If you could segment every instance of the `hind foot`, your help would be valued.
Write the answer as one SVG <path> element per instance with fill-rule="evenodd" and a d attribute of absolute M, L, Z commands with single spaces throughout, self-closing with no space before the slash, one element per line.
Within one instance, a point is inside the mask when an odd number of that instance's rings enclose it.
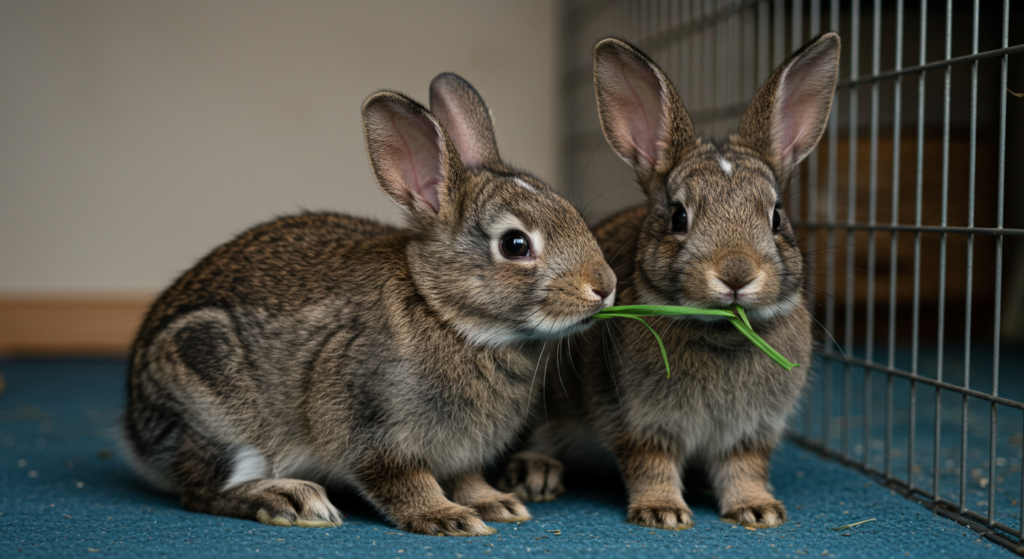
<path fill-rule="evenodd" d="M 565 489 L 562 483 L 563 467 L 559 461 L 540 453 L 529 451 L 523 451 L 512 456 L 498 485 L 500 489 L 511 492 L 517 497 L 525 501 L 541 502 L 554 500 L 557 496 L 563 494 Z"/>
<path fill-rule="evenodd" d="M 265 480 L 266 487 L 262 489 L 262 501 L 256 515 L 261 523 L 279 526 L 319 527 L 334 527 L 342 524 L 341 514 L 330 502 L 323 487 L 317 484 L 302 480 L 285 479 L 281 480 Z"/>
<path fill-rule="evenodd" d="M 208 488 L 184 488 L 182 494 L 182 505 L 187 510 L 223 516 L 256 520 L 262 523 L 279 526 L 322 527 L 334 527 L 342 524 L 342 515 L 330 502 L 323 487 L 308 481 L 293 479 L 264 479 L 251 481 L 225 491 Z"/>

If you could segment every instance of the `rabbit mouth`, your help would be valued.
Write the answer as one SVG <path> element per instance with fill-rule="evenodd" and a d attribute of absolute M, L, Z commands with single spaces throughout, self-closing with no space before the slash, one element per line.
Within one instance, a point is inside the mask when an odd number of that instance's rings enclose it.
<path fill-rule="evenodd" d="M 756 321 L 764 321 L 789 315 L 799 304 L 791 298 L 784 298 L 783 300 L 776 302 L 749 307 L 744 306 L 750 319 Z"/>
<path fill-rule="evenodd" d="M 598 321 L 593 316 L 611 305 L 614 297 L 614 291 L 611 299 L 606 297 L 599 301 L 593 301 L 593 305 L 588 308 L 581 310 L 579 314 L 573 313 L 566 316 L 551 319 L 547 319 L 552 323 L 546 329 L 551 336 L 555 337 L 559 337 L 576 334 L 587 330 Z"/>
<path fill-rule="evenodd" d="M 729 311 L 737 304 L 757 316 L 767 313 L 776 314 L 769 310 L 780 305 L 778 303 L 765 301 L 765 296 L 759 292 L 756 297 L 752 294 L 741 293 L 739 297 L 734 297 L 731 291 L 727 294 L 716 291 L 694 293 L 690 290 L 681 289 L 673 294 L 657 292 L 647 289 L 638 289 L 639 303 L 649 305 L 671 305 L 713 310 L 724 310 Z M 675 315 L 666 318 L 682 321 L 693 320 L 704 322 L 728 321 L 726 317 L 701 315 Z"/>
<path fill-rule="evenodd" d="M 539 341 L 563 337 L 580 333 L 590 328 L 597 320 L 593 318 L 593 313 L 598 311 L 589 311 L 585 315 L 549 317 L 531 324 L 526 324 L 519 328 L 518 333 L 525 340 Z"/>
<path fill-rule="evenodd" d="M 735 305 L 742 306 L 750 320 L 756 322 L 762 322 L 787 316 L 799 305 L 788 297 L 782 300 L 770 302 L 757 301 L 746 302 L 742 301 L 726 304 L 722 304 L 717 301 L 711 304 L 703 304 L 692 301 L 677 303 L 683 306 L 688 306 L 700 308 L 731 311 Z M 724 322 L 730 320 L 726 317 L 698 315 L 686 315 L 669 317 L 676 320 L 692 319 L 704 322 Z"/>
<path fill-rule="evenodd" d="M 567 320 L 565 324 L 558 335 L 560 337 L 578 334 L 587 330 L 597 323 L 598 320 L 594 318 L 592 313 L 591 313 L 574 320 Z M 601 309 L 598 309 L 592 312 L 598 312 Z"/>
<path fill-rule="evenodd" d="M 748 312 L 758 312 L 765 308 L 775 306 L 772 304 L 767 304 L 759 300 L 751 300 L 741 297 L 732 298 L 720 297 L 715 297 L 707 304 L 703 304 L 693 305 L 701 308 L 710 309 L 731 311 L 738 305 Z"/>
<path fill-rule="evenodd" d="M 596 323 L 597 319 L 593 318 L 593 314 L 589 314 L 567 324 L 563 331 L 563 335 L 569 335 L 582 332 L 588 329 Z"/>

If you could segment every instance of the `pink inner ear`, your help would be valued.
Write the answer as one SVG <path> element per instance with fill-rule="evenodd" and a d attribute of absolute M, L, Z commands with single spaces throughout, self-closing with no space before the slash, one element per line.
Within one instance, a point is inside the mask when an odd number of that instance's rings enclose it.
<path fill-rule="evenodd" d="M 436 214 L 440 209 L 439 192 L 444 181 L 443 177 L 439 134 L 434 125 L 429 119 L 403 113 L 391 114 L 391 122 L 398 138 L 396 149 L 401 183 L 418 198 L 429 205 Z"/>
<path fill-rule="evenodd" d="M 432 111 L 442 123 L 452 142 L 456 148 L 464 165 L 469 168 L 474 169 L 478 168 L 484 163 L 486 147 L 486 139 L 478 137 L 478 132 L 474 130 L 470 121 L 472 117 L 451 104 L 445 96 L 439 94 L 436 103 L 432 97 Z"/>
<path fill-rule="evenodd" d="M 773 139 L 784 166 L 795 165 L 805 158 L 813 149 L 828 118 L 828 109 L 831 104 L 834 65 L 833 54 L 828 51 L 817 53 L 810 53 L 796 62 L 787 72 L 782 82 L 777 102 L 777 117 Z"/>
<path fill-rule="evenodd" d="M 625 54 L 616 53 L 608 67 L 607 84 L 608 101 L 607 114 L 610 118 L 609 126 L 623 147 L 631 146 L 635 162 L 642 167 L 653 168 L 657 161 L 660 138 L 663 132 L 664 120 L 664 111 L 662 95 L 662 85 L 656 74 L 644 61 L 634 59 Z"/>

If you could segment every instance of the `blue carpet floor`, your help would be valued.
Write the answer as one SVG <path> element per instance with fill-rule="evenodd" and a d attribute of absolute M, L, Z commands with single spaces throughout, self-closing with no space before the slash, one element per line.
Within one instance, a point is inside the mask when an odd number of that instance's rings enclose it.
<path fill-rule="evenodd" d="M 995 413 L 997 428 L 992 446 L 993 405 L 978 398 L 969 398 L 965 405 L 962 395 L 943 390 L 937 400 L 935 388 L 920 384 L 914 389 L 914 434 L 913 461 L 910 460 L 911 387 L 908 379 L 896 378 L 892 382 L 891 448 L 888 459 L 888 469 L 894 479 L 906 483 L 912 479 L 914 486 L 954 504 L 983 515 L 989 515 L 989 490 L 993 492 L 992 515 L 995 520 L 1011 527 L 1020 527 L 1022 492 L 1022 447 L 1024 428 L 1024 413 L 998 404 Z M 840 363 L 824 375 L 819 363 L 806 399 L 792 425 L 810 438 L 824 442 L 829 449 L 882 472 L 886 471 L 885 442 L 888 386 L 884 374 L 875 372 L 868 380 L 864 369 L 857 366 L 846 368 Z M 999 395 L 1024 402 L 1024 351 L 1015 347 L 1003 347 L 1000 359 Z M 993 389 L 993 356 L 991 347 L 980 344 L 972 349 L 970 388 L 987 393 Z M 962 347 L 946 347 L 943 356 L 943 381 L 959 386 L 964 386 L 964 352 Z M 922 376 L 936 378 L 937 353 L 934 347 L 921 348 L 919 370 Z M 895 367 L 911 370 L 912 353 L 901 348 L 895 355 Z M 883 348 L 874 353 L 875 363 L 887 363 L 888 352 Z M 830 416 L 829 436 L 825 437 L 823 417 L 827 411 Z M 863 354 L 856 349 L 850 354 L 862 358 Z M 868 439 L 864 437 L 866 424 L 870 426 Z M 870 394 L 866 408 L 863 394 Z M 827 400 L 831 410 L 823 409 Z M 864 409 L 871 410 L 866 419 Z M 961 490 L 961 468 L 964 482 Z"/>
<path fill-rule="evenodd" d="M 787 442 L 774 456 L 772 474 L 777 496 L 789 506 L 790 522 L 777 529 L 753 530 L 719 522 L 711 496 L 700 494 L 687 496 L 695 513 L 696 527 L 682 532 L 654 531 L 626 524 L 624 488 L 614 475 L 581 487 L 570 486 L 570 492 L 555 502 L 529 505 L 535 520 L 515 525 L 495 524 L 497 535 L 475 538 L 429 537 L 401 533 L 354 495 L 332 495 L 333 502 L 346 514 L 344 526 L 327 529 L 281 528 L 181 511 L 175 498 L 154 493 L 132 475 L 109 436 L 123 400 L 124 362 L 119 360 L 0 360 L 7 386 L 0 398 L 0 557 L 198 556 L 219 558 L 260 555 L 310 557 L 399 557 L 552 556 L 665 557 L 689 554 L 717 557 L 1012 557 L 1011 553 L 954 522 L 938 517 L 854 471 Z M 837 530 L 833 528 L 872 518 L 873 522 Z"/>

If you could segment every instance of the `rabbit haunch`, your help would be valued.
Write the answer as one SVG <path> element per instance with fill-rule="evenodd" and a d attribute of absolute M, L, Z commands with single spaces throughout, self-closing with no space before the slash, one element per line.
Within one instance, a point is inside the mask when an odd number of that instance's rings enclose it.
<path fill-rule="evenodd" d="M 530 517 L 516 497 L 492 489 L 483 479 L 482 468 L 505 450 L 525 424 L 537 366 L 546 339 L 586 329 L 594 313 L 611 304 L 616 280 L 580 214 L 538 180 L 505 165 L 498 155 L 489 113 L 476 91 L 457 75 L 441 74 L 431 85 L 431 112 L 401 94 L 380 91 L 363 105 L 364 132 L 371 165 L 380 188 L 407 212 L 410 227 L 400 229 L 345 215 L 312 213 L 283 218 L 252 228 L 212 252 L 162 293 L 149 312 L 133 345 L 129 374 L 129 402 L 123 420 L 127 449 L 138 470 L 157 486 L 179 492 L 184 509 L 281 525 L 322 526 L 341 524 L 341 517 L 318 482 L 353 486 L 402 529 L 425 534 L 478 535 L 494 532 L 482 520 L 510 522 Z"/>
<path fill-rule="evenodd" d="M 771 346 L 796 363 L 811 363 L 811 320 L 804 294 L 804 264 L 790 222 L 778 200 L 795 166 L 815 148 L 827 121 L 838 73 L 840 38 L 832 32 L 814 39 L 780 66 L 758 91 L 742 118 L 738 132 L 720 145 L 698 139 L 677 92 L 660 68 L 637 48 L 617 39 L 601 40 L 594 50 L 594 76 L 601 127 L 610 146 L 633 169 L 648 203 L 610 217 L 593 230 L 619 278 L 619 305 L 675 305 L 716 309 L 742 305 L 756 332 Z M 663 361 L 644 326 L 631 320 L 601 325 L 553 351 L 560 370 L 577 370 L 586 382 L 569 373 L 548 384 L 544 421 L 536 424 L 525 452 L 513 457 L 502 482 L 524 499 L 552 499 L 562 488 L 556 457 L 571 449 L 582 431 L 593 430 L 618 461 L 629 495 L 628 522 L 654 528 L 681 529 L 692 524 L 692 515 L 683 497 L 682 476 L 688 468 L 704 469 L 717 495 L 722 518 L 750 526 L 773 527 L 787 521 L 784 505 L 773 497 L 768 480 L 769 457 L 805 384 L 807 367 L 782 370 L 723 317 L 648 318 L 648 322 L 661 333 L 673 377 L 665 379 Z"/>
<path fill-rule="evenodd" d="M 193 403 L 202 410 L 185 421 L 215 440 L 245 443 L 226 445 L 234 458 L 223 483 L 225 489 L 261 461 L 266 477 L 291 477 L 323 479 L 330 471 L 341 482 L 357 464 L 361 455 L 351 452 L 365 444 L 398 449 L 421 460 L 437 477 L 448 477 L 481 464 L 481 457 L 493 458 L 515 437 L 522 416 L 527 403 L 517 393 L 527 393 L 535 361 L 510 351 L 498 359 L 481 358 L 482 351 L 470 351 L 458 356 L 469 361 L 480 377 L 451 388 L 452 378 L 435 379 L 421 373 L 402 352 L 370 359 L 355 354 L 374 350 L 373 340 L 361 331 L 380 328 L 419 347 L 444 351 L 443 344 L 453 344 L 455 336 L 418 335 L 409 331 L 417 325 L 388 320 L 374 326 L 357 314 L 362 306 L 394 307 L 394 301 L 376 298 L 361 303 L 353 296 L 340 305 L 314 304 L 281 318 L 263 309 L 237 308 L 230 312 L 208 309 L 188 313 L 167 326 L 154 342 L 151 360 L 174 365 L 174 378 L 162 379 L 179 390 L 203 389 L 211 394 L 175 394 L 175 400 Z M 331 401 L 318 402 L 307 391 L 327 393 L 336 380 L 330 374 L 305 374 L 295 379 L 279 372 L 337 368 L 341 371 L 364 367 L 369 369 L 357 377 L 363 386 L 349 386 L 344 396 L 334 395 Z M 355 271 L 368 275 L 389 270 L 371 269 L 372 261 L 365 267 L 353 264 Z M 335 430 L 345 430 L 344 437 L 311 444 Z M 245 401 L 244 393 L 251 391 L 264 396 L 261 402 Z M 307 403 L 312 408 L 297 414 L 293 410 L 297 403 Z M 415 293 L 395 290 L 394 297 L 415 297 Z M 430 321 L 426 313 L 413 316 L 416 320 Z M 422 394 L 428 394 L 434 400 L 424 403 Z M 202 385 L 191 385 L 193 375 Z M 520 409 L 509 409 L 512 401 Z"/>

